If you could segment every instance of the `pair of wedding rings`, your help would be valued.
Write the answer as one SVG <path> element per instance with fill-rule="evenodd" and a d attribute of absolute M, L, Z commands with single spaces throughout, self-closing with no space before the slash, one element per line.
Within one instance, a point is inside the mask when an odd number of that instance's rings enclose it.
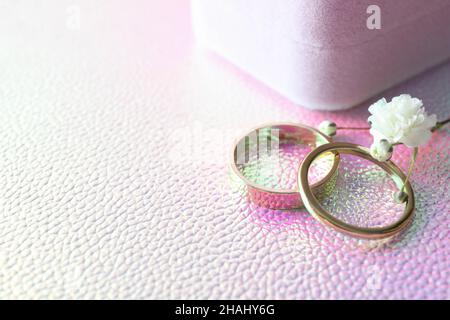
<path fill-rule="evenodd" d="M 231 157 L 231 165 L 233 172 L 246 184 L 249 200 L 265 208 L 286 210 L 300 208 L 304 206 L 311 215 L 321 222 L 339 231 L 352 236 L 369 239 L 378 239 L 392 236 L 405 229 L 412 220 L 415 203 L 413 190 L 409 181 L 399 167 L 391 161 L 381 162 L 373 158 L 367 148 L 354 144 L 342 142 L 333 142 L 332 138 L 314 128 L 300 124 L 288 123 L 273 123 L 254 128 L 235 142 Z M 370 228 L 351 225 L 335 217 L 321 205 L 318 195 L 322 193 L 325 187 L 337 174 L 341 154 L 350 154 L 367 160 L 382 168 L 393 180 L 397 187 L 405 192 L 406 196 L 405 207 L 403 213 L 397 221 L 387 226 Z M 267 139 L 271 140 L 271 131 L 277 132 L 278 143 L 290 142 L 311 147 L 312 149 L 299 165 L 297 177 L 297 189 L 282 189 L 270 188 L 251 180 L 238 168 L 244 158 L 248 160 L 252 141 L 251 137 L 262 138 L 264 147 L 267 147 Z M 317 182 L 310 184 L 309 179 L 310 166 L 318 159 L 325 156 L 331 157 L 331 165 L 327 172 Z"/>

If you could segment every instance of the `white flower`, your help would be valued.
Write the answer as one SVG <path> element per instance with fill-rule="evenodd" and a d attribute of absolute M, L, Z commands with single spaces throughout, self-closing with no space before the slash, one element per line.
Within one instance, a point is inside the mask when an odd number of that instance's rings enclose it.
<path fill-rule="evenodd" d="M 371 145 L 370 149 L 370 153 L 374 159 L 375 158 L 377 160 L 382 162 L 387 161 L 391 158 L 393 150 L 393 146 L 390 144 L 388 140 L 384 139 L 381 140 L 377 141 L 376 141 Z"/>
<path fill-rule="evenodd" d="M 374 136 L 374 140 L 378 141 L 385 138 L 391 144 L 402 143 L 410 147 L 416 147 L 427 143 L 431 136 L 431 130 L 436 124 L 437 120 L 435 114 L 428 116 L 424 109 L 422 101 L 407 94 L 403 94 L 393 98 L 391 102 L 387 102 L 384 98 L 378 101 L 369 107 L 369 111 L 372 115 L 367 119 L 371 125 L 370 133 Z"/>
<path fill-rule="evenodd" d="M 329 136 L 334 136 L 336 133 L 337 128 L 335 123 L 328 120 L 325 120 L 320 123 L 318 127 L 321 132 Z"/>

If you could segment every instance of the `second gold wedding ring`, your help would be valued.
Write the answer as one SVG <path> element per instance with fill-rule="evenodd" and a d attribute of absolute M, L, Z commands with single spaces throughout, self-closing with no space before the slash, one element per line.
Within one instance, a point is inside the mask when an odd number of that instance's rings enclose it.
<path fill-rule="evenodd" d="M 415 203 L 414 194 L 411 184 L 399 167 L 391 161 L 382 162 L 378 161 L 371 156 L 368 149 L 358 145 L 342 142 L 335 142 L 320 146 L 309 153 L 303 161 L 299 168 L 298 175 L 298 184 L 301 196 L 306 208 L 311 215 L 321 222 L 339 231 L 352 236 L 369 239 L 378 239 L 392 236 L 404 230 L 410 223 L 413 217 Z M 323 154 L 330 152 L 343 155 L 347 154 L 359 157 L 369 161 L 378 166 L 389 175 L 400 190 L 404 189 L 407 196 L 405 203 L 405 208 L 401 217 L 395 222 L 389 225 L 381 227 L 361 227 L 349 224 L 339 219 L 323 207 L 315 195 L 314 191 L 309 184 L 308 179 L 309 170 L 312 163 Z"/>
<path fill-rule="evenodd" d="M 272 123 L 254 128 L 236 141 L 233 147 L 232 153 L 231 166 L 234 173 L 246 184 L 249 200 L 260 206 L 272 209 L 278 209 L 283 210 L 301 208 L 303 205 L 298 188 L 288 189 L 277 189 L 268 187 L 258 183 L 248 177 L 240 170 L 240 166 L 246 161 L 251 158 L 251 153 L 255 152 L 259 153 L 267 151 L 267 147 L 276 142 L 281 146 L 284 143 L 291 143 L 308 146 L 313 149 L 317 147 L 332 142 L 330 137 L 311 127 L 299 124 L 291 123 Z M 330 154 L 332 163 L 328 170 L 322 175 L 320 179 L 311 185 L 311 189 L 313 193 L 318 192 L 321 188 L 336 172 L 339 161 L 339 154 Z M 272 152 L 275 150 L 268 150 Z"/>

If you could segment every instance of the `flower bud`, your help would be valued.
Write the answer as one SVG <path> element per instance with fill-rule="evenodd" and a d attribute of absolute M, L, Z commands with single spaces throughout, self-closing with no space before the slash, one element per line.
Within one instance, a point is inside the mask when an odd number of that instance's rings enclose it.
<path fill-rule="evenodd" d="M 406 202 L 408 198 L 408 196 L 404 191 L 400 190 L 400 191 L 394 193 L 394 201 L 399 204 Z"/>
<path fill-rule="evenodd" d="M 372 157 L 381 162 L 383 162 L 387 161 L 391 158 L 393 150 L 393 146 L 385 139 L 380 139 L 382 140 L 376 141 L 371 145 L 370 149 L 370 153 Z"/>
<path fill-rule="evenodd" d="M 318 129 L 323 133 L 329 136 L 334 136 L 336 133 L 336 124 L 333 122 L 327 120 L 320 122 Z"/>

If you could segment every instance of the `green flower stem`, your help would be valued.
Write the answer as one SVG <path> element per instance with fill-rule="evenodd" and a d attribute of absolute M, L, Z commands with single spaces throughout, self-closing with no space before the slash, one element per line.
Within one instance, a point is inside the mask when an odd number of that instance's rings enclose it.
<path fill-rule="evenodd" d="M 450 123 L 450 118 L 440 122 L 437 122 L 436 126 L 431 129 L 432 133 L 433 132 L 440 129 L 447 124 Z M 337 127 L 338 130 L 370 130 L 370 127 Z"/>
<path fill-rule="evenodd" d="M 337 127 L 338 130 L 370 130 L 370 127 Z"/>
<path fill-rule="evenodd" d="M 401 192 L 404 192 L 405 186 L 408 182 L 410 179 L 414 165 L 416 161 L 418 152 L 418 147 L 414 147 L 410 162 L 407 175 L 402 187 Z"/>
<path fill-rule="evenodd" d="M 437 122 L 436 126 L 431 129 L 432 133 L 433 132 L 440 129 L 447 124 L 450 123 L 450 118 L 443 121 L 439 122 Z"/>

